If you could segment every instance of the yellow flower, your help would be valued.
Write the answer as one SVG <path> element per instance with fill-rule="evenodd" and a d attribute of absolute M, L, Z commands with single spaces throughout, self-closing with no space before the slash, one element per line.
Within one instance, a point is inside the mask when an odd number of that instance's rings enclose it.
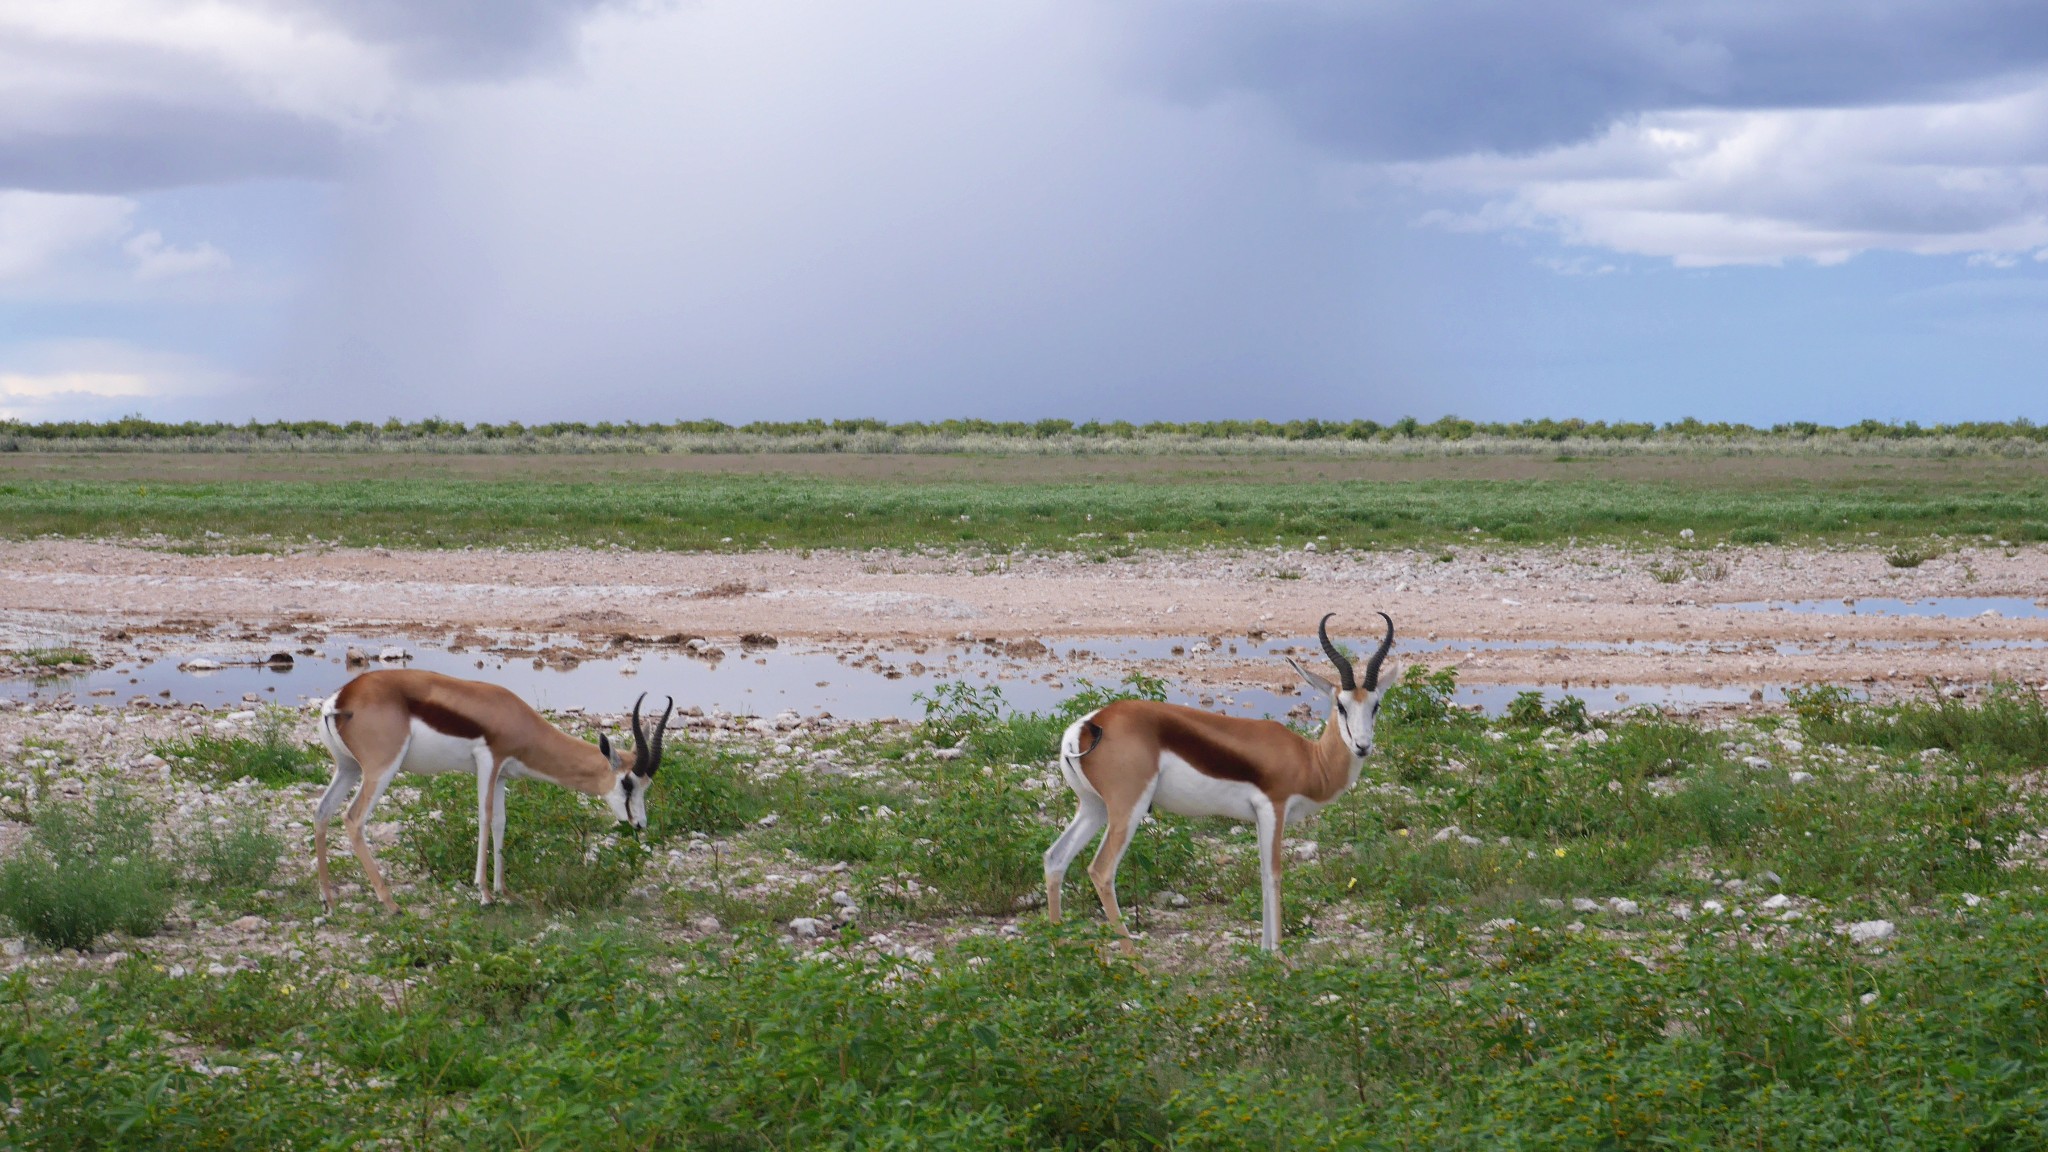
<path fill-rule="evenodd" d="M 1554 849 L 1554 856 L 1561 858 L 1567 854 L 1565 848 L 1560 846 Z"/>

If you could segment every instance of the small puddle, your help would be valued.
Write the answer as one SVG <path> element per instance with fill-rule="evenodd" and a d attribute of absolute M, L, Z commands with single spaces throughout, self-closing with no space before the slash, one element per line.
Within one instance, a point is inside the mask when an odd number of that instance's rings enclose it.
<path fill-rule="evenodd" d="M 1715 606 L 1722 609 L 1742 611 L 1779 611 L 1802 614 L 1962 618 L 1985 617 L 2010 618 L 2048 618 L 2048 603 L 2020 597 L 1933 597 L 1910 600 L 1894 598 L 1872 597 L 1847 599 L 1767 600 L 1723 603 Z"/>
<path fill-rule="evenodd" d="M 924 712 L 918 696 L 949 680 L 999 687 L 1008 706 L 1023 711 L 1047 711 L 1079 690 L 1081 678 L 1112 685 L 1134 667 L 1169 679 L 1192 662 L 1277 660 L 1280 655 L 1319 656 L 1313 637 L 1247 639 L 1102 637 L 1065 640 L 1023 653 L 968 641 L 906 648 L 827 649 L 791 643 L 751 650 L 735 647 L 716 660 L 674 649 L 648 649 L 555 662 L 537 658 L 550 643 L 539 637 L 537 649 L 456 651 L 406 636 L 335 633 L 285 667 L 259 663 L 263 653 L 289 643 L 187 650 L 62 678 L 0 681 L 0 698 L 37 703 L 69 697 L 75 702 L 117 705 L 139 696 L 170 705 L 233 706 L 252 696 L 293 706 L 325 698 L 364 669 L 347 665 L 343 656 L 351 646 L 373 654 L 392 647 L 404 649 L 410 659 L 373 667 L 409 667 L 498 682 L 543 710 L 623 711 L 640 692 L 675 697 L 679 705 L 742 715 L 770 715 L 788 709 L 852 719 L 915 718 Z M 1744 704 L 1759 690 L 1766 700 L 1783 700 L 1782 687 L 1624 684 L 1574 688 L 1529 684 L 1468 684 L 1458 692 L 1457 702 L 1497 715 L 1521 692 L 1536 690 L 1548 700 L 1575 694 L 1597 712 L 1652 705 Z M 1192 691 L 1170 686 L 1169 699 L 1236 715 L 1283 717 L 1305 698 L 1263 688 L 1198 685 Z M 1403 645 L 1412 651 L 1480 651 L 1572 646 L 1519 641 L 1413 641 Z M 194 660 L 219 666 L 194 669 Z"/>

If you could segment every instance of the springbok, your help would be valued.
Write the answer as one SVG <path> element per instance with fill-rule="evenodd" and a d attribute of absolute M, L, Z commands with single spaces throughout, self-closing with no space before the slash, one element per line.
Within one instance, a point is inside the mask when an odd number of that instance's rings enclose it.
<path fill-rule="evenodd" d="M 1077 815 L 1044 855 L 1048 913 L 1053 923 L 1061 920 L 1061 884 L 1072 859 L 1107 825 L 1107 831 L 1088 871 L 1107 916 L 1127 952 L 1136 951 L 1117 902 L 1114 875 L 1136 827 L 1151 807 L 1186 816 L 1221 816 L 1256 824 L 1262 875 L 1262 947 L 1270 952 L 1278 946 L 1281 922 L 1280 883 L 1284 826 L 1308 818 L 1353 785 L 1374 745 L 1374 725 L 1384 687 L 1381 668 L 1393 645 L 1394 623 L 1384 612 L 1386 635 L 1365 666 L 1363 687 L 1355 682 L 1352 664 L 1327 637 L 1327 614 L 1317 626 L 1323 650 L 1340 675 L 1338 685 L 1287 658 L 1312 691 L 1329 697 L 1331 713 L 1319 740 L 1310 741 L 1278 722 L 1231 717 L 1166 703 L 1130 699 L 1112 703 L 1070 725 L 1062 740 L 1060 769 L 1079 800 Z"/>
<path fill-rule="evenodd" d="M 539 779 L 606 800 L 618 820 L 640 830 L 646 826 L 646 792 L 661 763 L 663 736 L 674 705 L 672 698 L 650 737 L 642 730 L 640 709 L 645 693 L 633 705 L 634 761 L 626 767 L 605 734 L 593 745 L 560 731 L 510 691 L 497 685 L 416 670 L 379 670 L 356 676 L 322 706 L 322 738 L 335 759 L 336 772 L 315 813 L 314 832 L 317 878 L 329 912 L 336 896 L 328 875 L 326 831 L 336 811 L 353 790 L 356 794 L 344 819 L 352 847 L 384 908 L 395 913 L 397 906 L 364 835 L 364 827 L 386 788 L 401 770 L 422 774 L 474 772 L 478 790 L 478 843 L 475 881 L 482 904 L 492 903 L 492 891 L 485 888 L 486 848 L 491 848 L 494 892 L 504 895 L 502 847 L 505 827 L 505 779 L 510 776 Z"/>

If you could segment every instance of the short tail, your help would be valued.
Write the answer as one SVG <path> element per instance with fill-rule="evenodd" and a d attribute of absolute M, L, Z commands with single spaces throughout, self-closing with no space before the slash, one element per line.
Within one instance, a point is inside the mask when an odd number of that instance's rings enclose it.
<path fill-rule="evenodd" d="M 1086 737 L 1088 741 L 1086 748 L 1077 748 L 1074 754 L 1076 759 L 1084 757 L 1100 745 L 1103 733 L 1102 728 L 1091 720 L 1083 720 L 1080 725 L 1082 732 Z"/>
<path fill-rule="evenodd" d="M 1081 769 L 1081 760 L 1100 746 L 1104 730 L 1093 721 L 1093 713 L 1072 723 L 1066 730 L 1061 741 L 1059 766 L 1062 774 L 1072 789 L 1082 795 L 1096 795 L 1095 790 Z"/>

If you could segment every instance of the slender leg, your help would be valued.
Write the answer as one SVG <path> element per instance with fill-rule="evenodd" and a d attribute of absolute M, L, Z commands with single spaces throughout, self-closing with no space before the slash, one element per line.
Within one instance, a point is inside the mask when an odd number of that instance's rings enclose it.
<path fill-rule="evenodd" d="M 1102 829 L 1107 822 L 1107 809 L 1099 797 L 1085 793 L 1077 793 L 1077 814 L 1044 855 L 1044 867 L 1049 921 L 1059 923 L 1062 917 L 1062 887 L 1066 871 L 1075 857 Z"/>
<path fill-rule="evenodd" d="M 337 757 L 334 776 L 316 809 L 314 820 L 314 839 L 317 879 L 326 910 L 331 913 L 334 907 L 335 895 L 328 868 L 327 829 L 333 817 L 357 786 L 362 776 L 360 765 L 351 757 Z"/>
<path fill-rule="evenodd" d="M 405 756 L 403 751 L 384 771 L 366 775 L 364 787 L 359 791 L 344 819 L 353 849 L 380 901 L 388 911 L 394 914 L 399 911 L 365 836 L 364 827 L 386 787 L 397 774 Z"/>
<path fill-rule="evenodd" d="M 479 747 L 474 754 L 477 790 L 477 852 L 473 881 L 483 905 L 491 904 L 490 892 L 486 887 L 486 857 L 490 833 L 490 803 L 495 764 L 487 747 Z"/>
<path fill-rule="evenodd" d="M 507 817 L 506 800 L 506 778 L 501 767 L 494 775 L 495 781 L 493 788 L 492 824 L 494 886 L 497 896 L 503 897 L 505 890 L 504 880 L 503 843 Z"/>
<path fill-rule="evenodd" d="M 1115 874 L 1135 830 L 1148 808 L 1157 781 L 1153 787 L 1148 787 L 1138 803 L 1125 813 L 1110 815 L 1107 830 L 1089 869 L 1089 873 L 1110 924 L 1122 938 L 1122 948 L 1127 955 L 1135 955 L 1137 950 L 1132 936 L 1124 922 L 1115 888 Z"/>
<path fill-rule="evenodd" d="M 1281 905 L 1280 892 L 1282 827 L 1280 821 L 1271 804 L 1261 803 L 1255 813 L 1259 844 L 1262 894 L 1262 921 L 1261 944 L 1263 949 L 1270 952 L 1277 949 L 1281 927 Z"/>

